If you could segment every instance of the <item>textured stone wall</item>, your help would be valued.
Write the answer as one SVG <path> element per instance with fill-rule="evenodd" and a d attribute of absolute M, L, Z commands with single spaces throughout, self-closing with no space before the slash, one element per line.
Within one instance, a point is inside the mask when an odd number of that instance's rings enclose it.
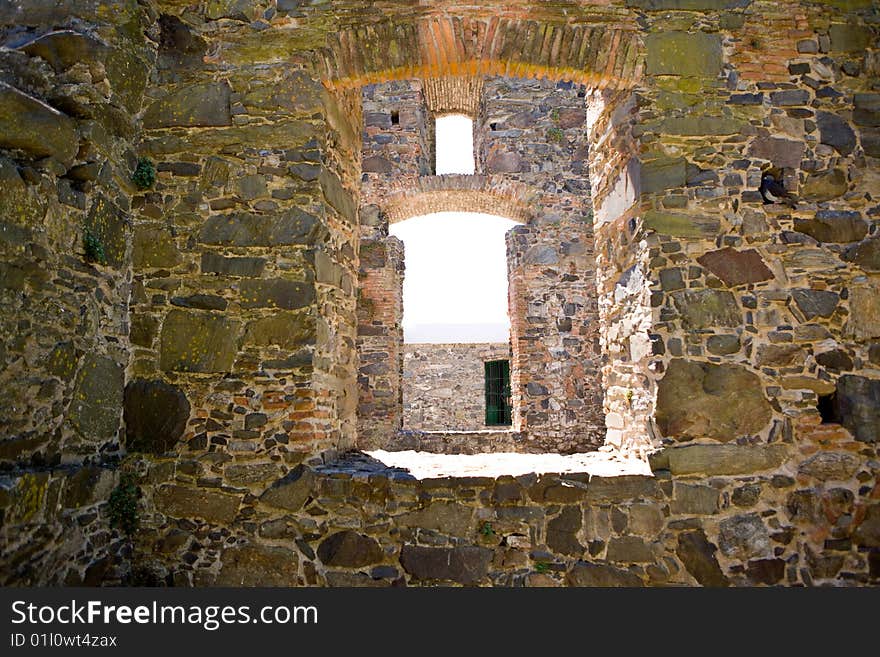
<path fill-rule="evenodd" d="M 114 465 L 121 453 L 124 373 L 130 355 L 128 306 L 132 252 L 131 210 L 132 174 L 138 161 L 133 146 L 145 83 L 155 55 L 149 10 L 134 2 L 116 2 L 109 14 L 94 3 L 4 3 L 0 8 L 0 335 L 0 555 L 0 583 L 97 583 L 115 576 L 106 570 L 119 563 L 124 541 L 106 527 L 106 518 L 97 507 L 115 485 Z"/>
<path fill-rule="evenodd" d="M 0 202 L 2 206 L 2 423 L 2 580 L 4 584 L 113 583 L 138 571 L 148 581 L 181 584 L 420 584 L 877 584 L 880 550 L 877 458 L 880 313 L 877 289 L 878 35 L 876 2 L 687 2 L 658 0 L 479 3 L 284 3 L 147 1 L 35 0 L 0 6 Z M 521 276 L 539 292 L 524 325 L 514 329 L 514 361 L 533 320 L 544 327 L 532 341 L 553 385 L 519 391 L 526 430 L 541 427 L 593 441 L 593 410 L 603 403 L 612 444 L 665 447 L 652 461 L 654 478 L 534 477 L 416 482 L 369 467 L 327 464 L 355 439 L 357 313 L 355 308 L 361 235 L 385 238 L 382 207 L 359 194 L 380 173 L 359 164 L 365 141 L 360 111 L 364 83 L 482 75 L 488 130 L 477 135 L 487 188 L 504 177 L 517 184 L 506 199 L 535 208 L 510 248 L 537 260 Z M 122 445 L 142 492 L 134 551 L 110 524 L 107 496 L 116 486 Z M 416 120 L 406 141 L 391 141 L 415 179 L 430 160 L 431 137 Z M 798 199 L 794 207 L 762 204 L 757 188 L 768 166 Z M 130 180 L 138 155 L 151 157 L 160 171 L 155 187 L 137 193 Z M 507 105 L 521 97 L 534 133 L 517 137 Z M 607 394 L 590 406 L 592 370 L 600 356 Z M 82 256 L 86 228 L 100 247 L 106 264 L 87 263 Z M 424 103 L 414 82 L 401 82 L 398 92 L 415 106 Z M 547 93 L 560 110 L 524 99 Z M 601 346 L 588 338 L 595 317 Z M 596 308 L 586 309 L 594 276 Z"/>
<path fill-rule="evenodd" d="M 510 345 L 505 343 L 489 344 L 474 343 L 470 344 L 405 344 L 403 358 L 403 429 L 430 431 L 454 430 L 459 431 L 471 431 L 493 429 L 485 423 L 485 379 L 484 362 L 510 359 Z"/>
<path fill-rule="evenodd" d="M 491 586 L 652 586 L 863 585 L 880 583 L 880 506 L 870 496 L 878 474 L 849 439 L 830 431 L 821 440 L 763 445 L 693 445 L 670 447 L 653 458 L 654 476 L 590 477 L 585 474 L 415 480 L 362 455 L 329 464 L 295 468 L 281 480 L 247 483 L 221 489 L 193 486 L 205 466 L 195 461 L 153 461 L 145 476 L 144 516 L 151 528 L 138 535 L 138 562 L 158 582 L 180 585 L 239 585 L 388 586 L 447 584 Z"/>

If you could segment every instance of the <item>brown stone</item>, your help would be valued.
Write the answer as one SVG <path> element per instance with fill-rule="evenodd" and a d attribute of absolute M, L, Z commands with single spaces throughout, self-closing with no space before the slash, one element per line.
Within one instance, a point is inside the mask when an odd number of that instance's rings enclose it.
<path fill-rule="evenodd" d="M 716 547 L 709 543 L 703 529 L 687 531 L 680 534 L 677 543 L 676 554 L 686 569 L 702 587 L 724 587 L 729 586 L 729 582 L 723 573 L 715 556 Z"/>
<path fill-rule="evenodd" d="M 785 461 L 788 455 L 788 449 L 783 445 L 692 445 L 677 447 L 665 450 L 669 460 L 669 469 L 673 475 L 703 474 L 708 475 L 726 475 L 749 474 L 777 468 Z"/>
<path fill-rule="evenodd" d="M 487 576 L 493 553 L 491 550 L 482 547 L 466 546 L 451 548 L 424 547 L 407 544 L 401 549 L 400 562 L 405 571 L 417 580 L 448 580 L 467 585 L 474 585 L 479 583 Z"/>
<path fill-rule="evenodd" d="M 635 574 L 620 568 L 606 564 L 585 562 L 578 562 L 566 576 L 566 585 L 573 587 L 644 587 L 643 581 Z"/>
<path fill-rule="evenodd" d="M 742 436 L 756 434 L 767 425 L 771 417 L 771 408 L 763 393 L 761 382 L 757 375 L 738 365 L 718 365 L 673 359 L 658 386 L 656 418 L 659 429 L 666 436 L 680 441 L 698 438 L 707 438 L 727 442 Z"/>
<path fill-rule="evenodd" d="M 376 539 L 348 530 L 344 530 L 333 534 L 323 540 L 318 547 L 317 554 L 320 559 L 325 565 L 339 567 L 351 567 L 356 568 L 381 562 L 384 556 L 383 550 Z"/>
<path fill-rule="evenodd" d="M 126 425 L 126 446 L 129 451 L 161 454 L 173 448 L 183 433 L 190 415 L 190 404 L 183 392 L 177 387 L 159 380 L 136 379 L 126 384 L 124 398 L 124 417 Z"/>
<path fill-rule="evenodd" d="M 728 247 L 720 250 L 709 252 L 699 257 L 697 261 L 730 287 L 773 279 L 773 274 L 755 249 L 749 249 L 741 251 Z"/>
<path fill-rule="evenodd" d="M 228 524 L 233 521 L 237 513 L 241 501 L 239 496 L 211 490 L 181 485 L 168 484 L 159 487 L 154 493 L 153 500 L 159 512 L 173 517 L 182 518 L 197 517 L 212 523 Z"/>
<path fill-rule="evenodd" d="M 749 147 L 748 154 L 753 157 L 770 161 L 775 167 L 799 169 L 805 150 L 805 146 L 803 142 L 768 136 L 763 136 L 755 139 Z"/>
<path fill-rule="evenodd" d="M 798 473 L 822 481 L 834 480 L 849 481 L 860 467 L 860 460 L 856 455 L 846 452 L 818 452 L 798 466 Z"/>
<path fill-rule="evenodd" d="M 215 586 L 240 587 L 290 587 L 298 584 L 298 557 L 296 553 L 286 548 L 260 545 L 246 545 L 229 548 L 222 552 L 221 557 L 222 566 L 215 582 Z"/>
<path fill-rule="evenodd" d="M 300 464 L 284 477 L 272 484 L 260 497 L 261 502 L 268 505 L 294 512 L 299 510 L 314 493 L 316 484 L 314 471 L 306 466 Z"/>
<path fill-rule="evenodd" d="M 679 290 L 672 294 L 673 301 L 681 316 L 683 328 L 688 329 L 700 329 L 714 326 L 733 327 L 742 325 L 742 317 L 740 309 L 732 292 L 725 290 L 702 289 L 700 290 Z"/>

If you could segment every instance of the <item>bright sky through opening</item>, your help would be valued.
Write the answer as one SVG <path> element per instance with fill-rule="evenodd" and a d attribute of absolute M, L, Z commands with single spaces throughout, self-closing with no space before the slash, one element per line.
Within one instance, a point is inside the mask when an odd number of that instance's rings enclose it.
<path fill-rule="evenodd" d="M 475 163 L 473 139 L 473 122 L 471 118 L 463 115 L 452 114 L 438 117 L 435 126 L 436 159 L 435 168 L 437 175 L 450 174 L 475 174 Z"/>
<path fill-rule="evenodd" d="M 449 342 L 454 343 L 477 342 L 506 342 L 509 338 L 506 250 L 504 235 L 516 222 L 496 216 L 473 213 L 444 212 L 414 218 L 391 226 L 390 232 L 405 243 L 404 311 L 403 324 L 405 342 Z"/>

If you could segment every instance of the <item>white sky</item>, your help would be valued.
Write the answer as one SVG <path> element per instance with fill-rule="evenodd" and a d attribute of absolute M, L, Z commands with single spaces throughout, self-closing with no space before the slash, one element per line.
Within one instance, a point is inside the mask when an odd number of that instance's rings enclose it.
<path fill-rule="evenodd" d="M 504 233 L 517 223 L 498 216 L 464 212 L 444 212 L 414 218 L 392 225 L 389 232 L 403 241 L 405 246 L 404 309 L 403 323 L 405 342 L 507 342 L 509 334 L 506 251 Z M 438 117 L 436 124 L 437 175 L 452 173 L 474 174 L 473 120 L 461 114 Z"/>
<path fill-rule="evenodd" d="M 509 335 L 506 252 L 504 235 L 516 222 L 500 217 L 485 214 L 444 212 L 415 218 L 392 225 L 389 232 L 402 240 L 405 246 L 404 310 L 403 323 L 406 342 L 506 342 Z"/>
<path fill-rule="evenodd" d="M 436 175 L 451 174 L 475 174 L 475 160 L 473 144 L 473 119 L 463 115 L 451 114 L 438 117 L 435 124 L 436 161 L 435 166 Z"/>

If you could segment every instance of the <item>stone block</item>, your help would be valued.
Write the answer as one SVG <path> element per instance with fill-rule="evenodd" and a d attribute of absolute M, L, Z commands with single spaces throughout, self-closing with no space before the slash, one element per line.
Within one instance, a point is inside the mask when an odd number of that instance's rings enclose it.
<path fill-rule="evenodd" d="M 126 384 L 124 398 L 124 417 L 126 425 L 126 447 L 129 452 L 142 452 L 150 454 L 162 454 L 172 449 L 183 434 L 190 415 L 190 404 L 183 392 L 177 387 L 160 380 L 135 379 Z"/>
<path fill-rule="evenodd" d="M 220 556 L 222 564 L 214 585 L 230 587 L 291 587 L 300 584 L 298 577 L 298 555 L 288 548 L 258 545 L 244 545 L 225 549 Z"/>
<path fill-rule="evenodd" d="M 773 274 L 755 249 L 749 249 L 738 251 L 730 247 L 705 253 L 696 260 L 720 279 L 729 287 L 765 281 L 773 278 Z"/>
<path fill-rule="evenodd" d="M 215 127 L 233 125 L 230 105 L 231 89 L 227 81 L 198 84 L 186 85 L 155 101 L 147 107 L 142 120 L 144 129 L 176 127 Z"/>
<path fill-rule="evenodd" d="M 720 72 L 723 60 L 720 37 L 716 34 L 698 33 L 689 33 L 681 31 L 652 32 L 645 38 L 646 58 L 646 71 L 648 75 L 672 75 L 706 77 L 716 77 Z"/>
<path fill-rule="evenodd" d="M 750 474 L 777 468 L 788 459 L 788 449 L 783 445 L 778 444 L 766 445 L 709 445 L 697 444 L 666 449 L 669 460 L 669 469 L 673 475 L 703 474 L 708 475 L 729 475 Z"/>
<path fill-rule="evenodd" d="M 858 441 L 877 443 L 880 439 L 880 380 L 854 375 L 843 375 L 838 380 L 836 390 L 836 402 L 837 412 L 843 426 L 850 430 Z"/>
<path fill-rule="evenodd" d="M 673 213 L 650 210 L 644 213 L 644 224 L 645 228 L 653 230 L 658 233 L 678 237 L 707 237 L 715 235 L 720 227 L 719 218 Z"/>
<path fill-rule="evenodd" d="M 16 149 L 20 149 L 35 158 L 52 157 L 67 165 L 72 163 L 77 154 L 79 146 L 79 139 L 74 121 L 69 117 L 36 98 L 0 80 L 0 147 Z"/>
<path fill-rule="evenodd" d="M 824 482 L 829 480 L 848 481 L 853 477 L 860 467 L 861 461 L 856 455 L 845 452 L 823 451 L 815 454 L 803 462 L 798 467 L 798 473 Z"/>
<path fill-rule="evenodd" d="M 313 470 L 303 465 L 299 465 L 285 476 L 272 484 L 260 497 L 260 501 L 267 505 L 293 512 L 300 510 L 309 498 L 316 494 L 316 478 Z"/>
<path fill-rule="evenodd" d="M 252 280 L 248 279 L 241 281 L 239 285 L 240 295 L 240 303 L 242 308 L 276 308 L 286 310 L 293 310 L 307 306 L 313 303 L 315 299 L 315 288 L 313 284 L 283 279 L 270 279 Z"/>
<path fill-rule="evenodd" d="M 233 521 L 238 511 L 241 499 L 237 496 L 218 491 L 173 484 L 159 486 L 154 493 L 153 498 L 157 511 L 163 514 L 178 518 L 199 518 L 211 523 L 229 524 Z"/>
<path fill-rule="evenodd" d="M 350 530 L 344 530 L 330 535 L 321 542 L 317 550 L 317 554 L 322 563 L 328 566 L 357 568 L 381 562 L 384 556 L 384 552 L 376 539 Z"/>
<path fill-rule="evenodd" d="M 231 370 L 237 351 L 237 343 L 240 330 L 240 322 L 214 313 L 206 313 L 172 310 L 168 314 L 163 322 L 160 339 L 160 368 L 165 371 L 202 372 L 227 372 Z"/>
<path fill-rule="evenodd" d="M 199 242 L 206 244 L 232 246 L 279 246 L 303 244 L 312 244 L 320 222 L 315 216 L 294 208 L 278 215 L 234 214 L 224 215 L 212 215 L 205 222 L 199 234 Z"/>
<path fill-rule="evenodd" d="M 584 552 L 584 548 L 577 539 L 577 534 L 580 530 L 582 525 L 582 512 L 579 506 L 565 506 L 558 516 L 548 521 L 547 526 L 547 536 L 546 540 L 548 548 L 557 553 L 580 557 Z"/>
<path fill-rule="evenodd" d="M 719 494 L 718 490 L 710 486 L 685 484 L 676 482 L 674 486 L 673 498 L 670 507 L 671 511 L 676 514 L 711 515 L 718 512 L 719 504 Z"/>
<path fill-rule="evenodd" d="M 466 585 L 476 585 L 486 578 L 493 555 L 493 551 L 486 548 L 473 546 L 463 546 L 451 548 L 424 547 L 407 544 L 401 549 L 400 562 L 404 570 L 417 580 L 447 580 Z"/>
<path fill-rule="evenodd" d="M 124 374 L 122 366 L 109 357 L 88 352 L 84 357 L 75 381 L 72 397 L 67 414 L 67 419 L 84 439 L 90 442 L 103 442 L 115 438 L 121 424 L 123 400 Z"/>
<path fill-rule="evenodd" d="M 809 235 L 820 242 L 838 243 L 857 242 L 864 238 L 868 230 L 868 226 L 859 212 L 851 211 L 842 211 L 822 210 L 817 212 L 814 219 L 795 218 L 794 225 L 795 230 Z"/>
<path fill-rule="evenodd" d="M 846 327 L 846 333 L 860 340 L 880 337 L 880 286 L 874 285 L 853 285 L 849 290 L 849 297 L 850 315 Z"/>
<path fill-rule="evenodd" d="M 719 523 L 719 547 L 726 556 L 738 558 L 744 561 L 750 558 L 769 556 L 771 550 L 769 534 L 766 527 L 757 513 L 752 513 L 730 517 Z"/>
<path fill-rule="evenodd" d="M 677 291 L 672 294 L 673 302 L 681 317 L 683 328 L 687 330 L 708 328 L 717 326 L 728 327 L 737 327 L 742 325 L 742 313 L 732 292 L 726 290 L 703 289 L 699 290 L 685 290 Z"/>
<path fill-rule="evenodd" d="M 637 575 L 629 571 L 608 564 L 584 562 L 579 562 L 566 574 L 566 585 L 572 587 L 644 587 L 643 582 Z"/>
<path fill-rule="evenodd" d="M 820 142 L 833 147 L 842 155 L 849 155 L 853 150 L 856 144 L 856 140 L 855 133 L 848 123 L 837 115 L 829 112 L 819 111 L 816 115 L 816 120 L 820 133 Z"/>
<path fill-rule="evenodd" d="M 180 254 L 173 237 L 168 230 L 162 227 L 141 225 L 134 228 L 133 238 L 132 264 L 135 269 L 152 268 L 172 268 L 180 263 Z"/>
<path fill-rule="evenodd" d="M 709 542 L 703 530 L 699 529 L 679 534 L 676 550 L 676 554 L 686 569 L 702 587 L 725 587 L 730 584 L 722 571 L 715 556 L 717 548 Z"/>

